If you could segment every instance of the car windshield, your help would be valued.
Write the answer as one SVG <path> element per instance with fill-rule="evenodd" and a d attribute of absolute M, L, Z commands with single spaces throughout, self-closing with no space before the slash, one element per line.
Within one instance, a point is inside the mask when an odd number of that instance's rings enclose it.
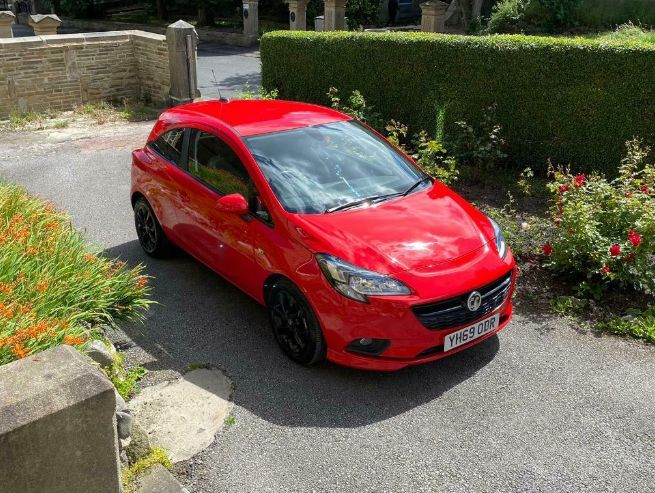
<path fill-rule="evenodd" d="M 246 143 L 271 187 L 287 212 L 311 214 L 329 212 L 383 200 L 415 190 L 430 183 L 425 174 L 388 143 L 354 120 L 248 137 Z"/>

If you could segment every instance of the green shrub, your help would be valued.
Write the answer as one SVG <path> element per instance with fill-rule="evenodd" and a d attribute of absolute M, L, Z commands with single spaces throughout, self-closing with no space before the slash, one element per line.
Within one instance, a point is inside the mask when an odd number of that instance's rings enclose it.
<path fill-rule="evenodd" d="M 479 124 L 471 125 L 464 121 L 454 122 L 458 128 L 449 142 L 448 147 L 452 152 L 457 162 L 470 168 L 472 177 L 478 177 L 499 167 L 508 156 L 504 151 L 506 143 L 502 135 L 502 127 L 496 123 L 496 106 L 492 105 L 485 110 Z"/>
<path fill-rule="evenodd" d="M 356 29 L 360 26 L 366 26 L 377 25 L 380 15 L 380 10 L 381 0 L 349 0 L 346 4 L 346 16 L 348 20 L 348 27 L 351 29 Z"/>
<path fill-rule="evenodd" d="M 643 311 L 635 310 L 628 310 L 628 314 L 623 317 L 615 317 L 609 320 L 599 323 L 596 327 L 598 330 L 605 331 L 620 335 L 628 335 L 655 344 L 655 308 L 651 307 Z"/>
<path fill-rule="evenodd" d="M 383 125 L 382 116 L 375 110 L 373 106 L 369 105 L 360 91 L 356 89 L 352 91 L 345 103 L 342 103 L 338 88 L 330 87 L 327 93 L 327 96 L 331 107 L 363 122 L 380 131 Z"/>
<path fill-rule="evenodd" d="M 502 0 L 493 6 L 492 13 L 488 21 L 487 27 L 487 31 L 491 33 L 512 33 L 522 31 L 525 27 L 525 13 L 529 0 Z"/>
<path fill-rule="evenodd" d="M 647 292 L 655 291 L 655 263 L 653 259 L 655 252 L 655 166 L 645 162 L 649 149 L 643 149 L 639 141 L 629 141 L 627 145 L 628 153 L 621 163 L 619 178 L 609 181 L 597 173 L 587 176 L 580 174 L 574 175 L 567 169 L 553 170 L 554 181 L 549 185 L 553 198 L 550 216 L 556 228 L 551 242 L 544 245 L 543 252 L 548 258 L 546 265 L 558 271 L 585 278 L 588 284 L 607 285 L 612 282 Z"/>
<path fill-rule="evenodd" d="M 482 117 L 484 108 L 497 103 L 497 122 L 501 125 L 508 145 L 506 151 L 511 162 L 545 173 L 544 164 L 548 158 L 557 163 L 574 162 L 583 171 L 597 169 L 614 174 L 623 152 L 623 143 L 636 135 L 655 141 L 655 44 L 634 41 L 614 42 L 577 38 L 552 38 L 516 35 L 492 36 L 462 36 L 421 33 L 281 32 L 266 33 L 261 42 L 262 75 L 264 88 L 277 88 L 281 98 L 325 104 L 325 91 L 335 86 L 345 93 L 358 89 L 387 121 L 392 118 L 407 124 L 413 129 L 433 129 L 435 110 L 444 115 L 444 138 L 447 143 L 457 129 L 456 121 L 478 122 Z"/>

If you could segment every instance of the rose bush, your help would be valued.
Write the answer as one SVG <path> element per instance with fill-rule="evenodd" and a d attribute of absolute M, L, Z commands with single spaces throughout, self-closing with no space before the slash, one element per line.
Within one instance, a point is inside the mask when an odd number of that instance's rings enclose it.
<path fill-rule="evenodd" d="M 565 273 L 586 277 L 589 284 L 607 284 L 614 282 L 648 292 L 655 292 L 655 166 L 646 162 L 650 149 L 643 146 L 639 139 L 627 142 L 627 156 L 621 161 L 618 177 L 610 181 L 600 174 L 583 175 L 571 173 L 569 169 L 551 167 L 550 172 L 554 180 L 548 185 L 553 197 L 550 212 L 555 228 L 552 240 L 543 246 L 542 251 L 546 259 L 546 265 Z"/>

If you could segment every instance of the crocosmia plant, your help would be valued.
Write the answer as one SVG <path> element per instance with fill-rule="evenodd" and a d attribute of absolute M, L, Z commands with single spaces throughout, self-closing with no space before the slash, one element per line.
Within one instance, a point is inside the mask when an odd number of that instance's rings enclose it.
<path fill-rule="evenodd" d="M 599 174 L 588 175 L 571 173 L 570 169 L 550 167 L 550 171 L 553 181 L 548 185 L 553 197 L 550 209 L 551 219 L 556 227 L 552 240 L 542 247 L 546 265 L 565 273 L 586 277 L 589 282 L 609 285 L 612 281 L 651 293 L 655 290 L 655 167 L 648 163 L 649 148 L 643 146 L 639 140 L 626 142 L 627 154 L 620 164 L 618 177 L 610 180 Z"/>

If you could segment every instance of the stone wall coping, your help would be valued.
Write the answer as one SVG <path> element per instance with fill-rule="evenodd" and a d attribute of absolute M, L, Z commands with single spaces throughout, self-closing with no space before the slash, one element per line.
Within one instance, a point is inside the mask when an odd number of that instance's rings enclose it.
<path fill-rule="evenodd" d="M 49 415 L 105 392 L 115 393 L 113 385 L 100 369 L 91 364 L 91 360 L 72 347 L 65 345 L 61 345 L 54 348 L 5 365 L 0 366 L 0 436 Z"/>
<path fill-rule="evenodd" d="M 34 14 L 29 16 L 29 24 L 32 25 L 42 24 L 47 25 L 54 25 L 59 26 L 62 22 L 58 16 L 54 14 Z"/>
<path fill-rule="evenodd" d="M 8 17 L 9 18 L 13 21 L 15 18 L 15 14 L 11 11 L 0 11 L 0 18 L 4 17 Z M 4 18 L 3 20 L 5 20 Z"/>
<path fill-rule="evenodd" d="M 5 48 L 19 49 L 36 47 L 46 45 L 60 44 L 64 45 L 69 44 L 86 44 L 104 42 L 111 42 L 128 41 L 132 39 L 155 43 L 164 43 L 167 38 L 163 35 L 136 30 L 129 31 L 117 31 L 69 34 L 46 35 L 14 38 L 4 38 L 0 39 L 0 49 Z"/>

